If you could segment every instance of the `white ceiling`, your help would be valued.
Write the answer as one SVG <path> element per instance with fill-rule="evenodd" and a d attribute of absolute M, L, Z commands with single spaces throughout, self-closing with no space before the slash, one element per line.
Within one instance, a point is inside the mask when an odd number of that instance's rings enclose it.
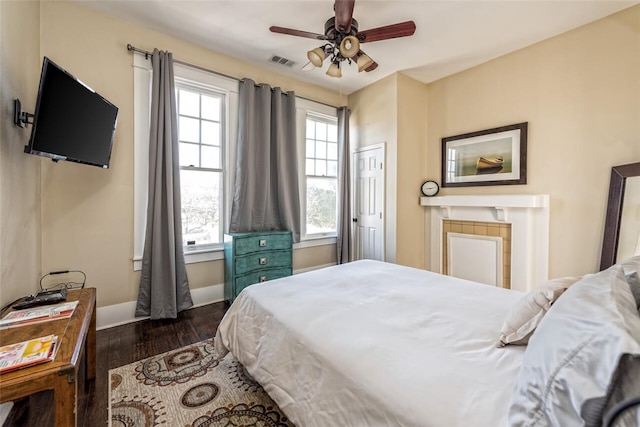
<path fill-rule="evenodd" d="M 306 52 L 323 44 L 318 40 L 271 33 L 268 28 L 273 25 L 324 34 L 324 22 L 333 15 L 333 0 L 80 0 L 76 0 L 105 13 L 136 23 L 301 80 L 349 94 L 397 71 L 423 82 L 428 83 L 585 24 L 639 3 L 640 0 L 506 0 L 496 1 L 474 0 L 356 0 L 353 17 L 358 21 L 360 31 L 414 19 L 417 27 L 414 36 L 363 44 L 361 48 L 380 65 L 375 71 L 358 73 L 355 64 L 344 67 L 342 79 L 326 76 L 327 60 L 323 69 L 301 70 L 307 63 Z M 297 62 L 292 68 L 268 61 L 274 54 Z M 136 45 L 137 40 L 129 40 L 131 44 L 143 49 L 164 48 L 160 46 Z"/>

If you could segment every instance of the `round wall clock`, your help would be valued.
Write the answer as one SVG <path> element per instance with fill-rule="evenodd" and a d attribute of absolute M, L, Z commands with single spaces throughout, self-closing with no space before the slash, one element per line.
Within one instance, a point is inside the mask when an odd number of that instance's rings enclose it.
<path fill-rule="evenodd" d="M 428 180 L 423 183 L 421 187 L 421 192 L 425 195 L 423 196 L 431 197 L 435 196 L 439 191 L 439 185 L 436 181 L 430 180 Z"/>

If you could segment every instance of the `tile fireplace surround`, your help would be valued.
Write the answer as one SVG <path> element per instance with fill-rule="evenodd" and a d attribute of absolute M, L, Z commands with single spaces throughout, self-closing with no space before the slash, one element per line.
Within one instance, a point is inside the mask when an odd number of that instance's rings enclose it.
<path fill-rule="evenodd" d="M 453 195 L 436 197 L 421 197 L 420 204 L 426 207 L 426 265 L 429 270 L 445 274 L 454 264 L 459 277 L 500 286 L 492 279 L 488 281 L 484 279 L 494 271 L 502 271 L 507 267 L 511 289 L 527 291 L 548 279 L 549 217 L 549 195 Z M 445 227 L 452 221 L 465 221 L 469 223 L 485 223 L 499 226 L 510 225 L 510 257 L 492 255 L 491 243 L 478 242 L 476 234 L 471 232 L 466 233 L 467 239 L 459 239 L 456 248 L 460 248 L 459 252 L 452 252 L 452 248 L 447 249 Z M 480 247 L 480 257 L 469 257 L 465 255 L 472 251 L 477 252 Z M 502 263 L 510 261 L 510 267 L 494 266 L 495 262 Z M 465 258 L 456 261 L 455 253 L 464 254 Z M 456 238 L 465 237 L 465 230 L 462 235 L 456 234 Z M 507 275 L 501 273 L 496 281 Z M 475 270 L 479 276 L 473 277 Z M 465 246 L 465 242 L 469 242 L 469 246 Z"/>

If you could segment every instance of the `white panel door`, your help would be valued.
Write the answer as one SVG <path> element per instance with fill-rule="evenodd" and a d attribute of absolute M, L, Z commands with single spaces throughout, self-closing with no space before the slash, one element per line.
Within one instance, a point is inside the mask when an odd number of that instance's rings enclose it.
<path fill-rule="evenodd" d="M 353 220 L 354 224 L 354 260 L 367 259 L 384 260 L 384 225 L 383 221 L 384 201 L 384 145 L 373 148 L 368 147 L 354 153 L 354 215 Z"/>

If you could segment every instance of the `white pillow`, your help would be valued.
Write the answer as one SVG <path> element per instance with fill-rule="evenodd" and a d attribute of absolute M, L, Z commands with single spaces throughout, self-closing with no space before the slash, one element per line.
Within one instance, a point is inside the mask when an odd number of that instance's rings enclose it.
<path fill-rule="evenodd" d="M 508 426 L 563 426 L 582 425 L 580 410 L 585 400 L 606 394 L 608 385 L 622 353 L 640 354 L 640 319 L 623 270 L 618 264 L 597 274 L 587 276 L 570 287 L 551 307 L 532 336 L 525 352 L 522 365 L 514 385 L 508 417 Z"/>
<path fill-rule="evenodd" d="M 631 291 L 635 299 L 637 308 L 640 310 L 640 277 L 638 272 L 633 272 L 626 275 L 626 279 L 629 285 L 630 285 Z"/>
<path fill-rule="evenodd" d="M 633 256 L 617 263 L 622 266 L 626 274 L 630 274 L 634 272 L 640 272 L 640 256 Z"/>
<path fill-rule="evenodd" d="M 497 346 L 502 347 L 509 344 L 514 345 L 526 345 L 530 337 L 550 307 L 570 285 L 578 281 L 580 277 L 565 277 L 551 280 L 529 292 L 515 304 L 512 307 L 501 329 L 499 342 Z"/>
<path fill-rule="evenodd" d="M 627 280 L 631 288 L 632 293 L 634 296 L 639 311 L 640 313 L 640 276 L 639 278 L 640 270 L 640 256 L 635 256 L 622 261 L 619 263 L 623 268 L 625 272 Z"/>

